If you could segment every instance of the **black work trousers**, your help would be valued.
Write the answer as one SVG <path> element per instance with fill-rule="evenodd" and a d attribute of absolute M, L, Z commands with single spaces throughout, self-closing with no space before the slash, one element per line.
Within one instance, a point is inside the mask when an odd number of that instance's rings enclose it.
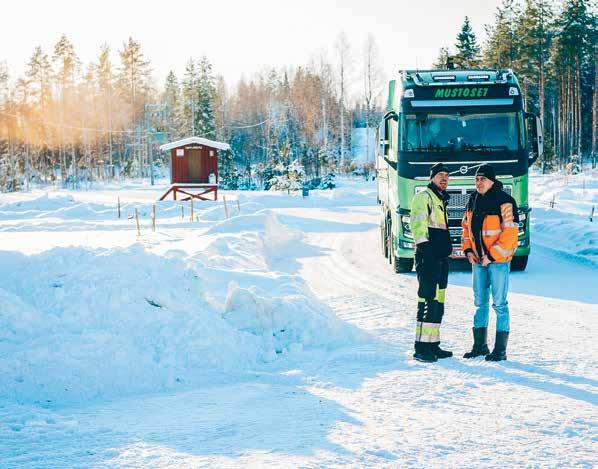
<path fill-rule="evenodd" d="M 428 253 L 423 254 L 417 250 L 415 256 L 416 271 L 418 282 L 418 302 L 416 336 L 416 342 L 439 343 L 440 341 L 440 326 L 444 313 L 444 307 L 445 293 L 448 282 L 448 258 L 436 258 Z"/>

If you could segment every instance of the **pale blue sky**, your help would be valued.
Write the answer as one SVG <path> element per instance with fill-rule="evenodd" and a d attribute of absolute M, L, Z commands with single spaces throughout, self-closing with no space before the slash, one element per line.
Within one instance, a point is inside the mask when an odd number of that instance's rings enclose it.
<path fill-rule="evenodd" d="M 48 53 L 63 32 L 68 35 L 84 64 L 96 59 L 101 43 L 106 42 L 112 47 L 113 61 L 117 62 L 117 52 L 129 35 L 141 42 L 144 53 L 151 62 L 155 77 L 161 85 L 168 70 L 172 69 L 181 78 L 187 58 L 206 54 L 214 64 L 216 72 L 224 76 L 229 84 L 233 84 L 242 76 L 249 76 L 265 67 L 304 64 L 322 49 L 332 54 L 335 41 L 340 31 L 345 31 L 356 57 L 362 53 L 363 43 L 368 33 L 375 35 L 387 77 L 402 68 L 427 67 L 435 60 L 440 46 L 452 46 L 465 15 L 469 16 L 481 43 L 484 37 L 484 24 L 491 22 L 499 0 L 427 0 L 375 0 L 369 1 L 347 0 L 303 0 L 296 2 L 269 0 L 243 1 L 232 0 L 183 2 L 179 0 L 161 1 L 142 1 L 108 0 L 93 2 L 8 0 L 2 7 L 3 19 L 0 29 L 0 61 L 6 61 L 12 70 L 21 73 L 35 46 L 42 45 Z"/>

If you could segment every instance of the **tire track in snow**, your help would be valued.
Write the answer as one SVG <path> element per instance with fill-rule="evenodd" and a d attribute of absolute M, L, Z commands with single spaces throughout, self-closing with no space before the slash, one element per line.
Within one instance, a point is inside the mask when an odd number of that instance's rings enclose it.
<path fill-rule="evenodd" d="M 507 363 L 495 364 L 480 359 L 465 361 L 458 358 L 439 362 L 432 366 L 419 364 L 410 359 L 415 312 L 417 283 L 414 275 L 396 275 L 381 254 L 376 229 L 363 233 L 340 233 L 312 236 L 309 241 L 328 249 L 329 255 L 318 260 L 317 268 L 306 266 L 306 276 L 316 295 L 331 307 L 338 317 L 366 330 L 383 342 L 369 350 L 339 350 L 329 356 L 319 372 L 340 375 L 361 372 L 367 377 L 366 369 L 377 365 L 383 369 L 375 378 L 365 380 L 353 391 L 325 384 L 325 373 L 315 391 L 356 411 L 362 417 L 363 427 L 340 426 L 329 436 L 363 451 L 371 446 L 371 441 L 389 440 L 384 450 L 404 462 L 451 466 L 494 465 L 498 460 L 519 466 L 534 461 L 538 464 L 563 464 L 574 451 L 582 466 L 592 460 L 590 427 L 597 420 L 587 414 L 596 400 L 597 382 L 591 378 L 581 377 L 594 375 L 573 356 L 561 356 L 546 346 L 555 340 L 567 339 L 558 331 L 577 337 L 587 316 L 593 306 L 580 303 L 575 311 L 581 319 L 557 317 L 560 309 L 577 307 L 574 303 L 557 299 L 547 304 L 535 295 L 510 293 L 514 332 L 512 344 L 513 356 Z M 471 315 L 473 311 L 471 286 L 449 284 L 443 336 L 453 337 L 463 350 L 454 349 L 458 357 L 470 344 Z M 471 435 L 475 428 L 484 428 L 503 449 L 497 451 Z M 412 457 L 422 446 L 434 448 L 425 462 Z M 391 361 L 394 365 L 384 372 L 386 361 Z M 513 442 L 527 450 L 513 450 Z"/>

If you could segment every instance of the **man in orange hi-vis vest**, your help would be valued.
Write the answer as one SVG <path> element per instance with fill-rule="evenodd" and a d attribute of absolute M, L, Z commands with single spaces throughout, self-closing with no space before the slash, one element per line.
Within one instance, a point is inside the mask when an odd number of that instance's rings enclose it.
<path fill-rule="evenodd" d="M 464 355 L 464 359 L 485 355 L 488 361 L 507 360 L 506 351 L 510 328 L 509 312 L 507 299 L 510 263 L 518 244 L 518 210 L 515 200 L 502 190 L 503 184 L 496 179 L 495 172 L 492 166 L 486 164 L 477 169 L 476 176 L 476 191 L 469 198 L 462 223 L 463 230 L 462 241 L 462 248 L 472 266 L 475 309 L 473 332 L 474 342 L 472 350 Z M 494 349 L 491 354 L 487 345 L 487 330 L 489 318 L 489 305 L 490 293 L 492 293 L 493 307 L 496 313 L 496 336 Z"/>

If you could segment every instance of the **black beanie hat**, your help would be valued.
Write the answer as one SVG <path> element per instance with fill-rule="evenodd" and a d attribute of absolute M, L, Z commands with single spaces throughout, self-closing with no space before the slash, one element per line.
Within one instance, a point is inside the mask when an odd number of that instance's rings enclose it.
<path fill-rule="evenodd" d="M 478 168 L 476 172 L 476 176 L 482 176 L 492 181 L 496 181 L 496 177 L 494 168 L 490 165 L 488 164 L 484 164 Z"/>
<path fill-rule="evenodd" d="M 440 172 L 444 172 L 449 173 L 449 169 L 442 163 L 437 163 L 431 167 L 430 172 L 430 179 L 432 179 Z"/>

